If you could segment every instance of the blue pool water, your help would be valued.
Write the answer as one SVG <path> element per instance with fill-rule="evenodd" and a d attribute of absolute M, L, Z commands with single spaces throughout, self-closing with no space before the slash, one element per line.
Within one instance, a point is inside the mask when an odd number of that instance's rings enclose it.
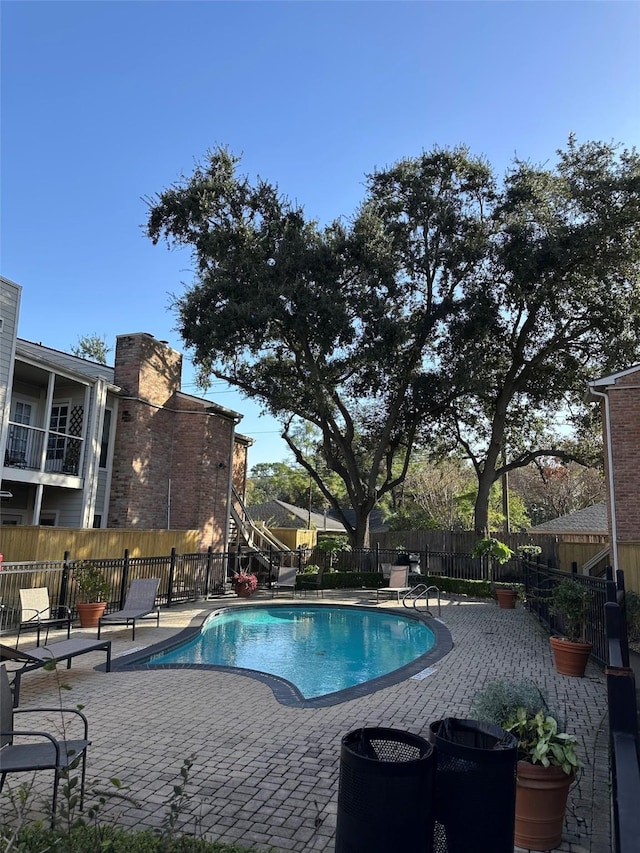
<path fill-rule="evenodd" d="M 195 638 L 174 649 L 153 655 L 147 665 L 218 665 L 255 670 L 277 676 L 294 684 L 305 699 L 317 697 L 352 687 L 392 672 L 430 651 L 434 644 L 434 633 L 422 621 L 384 612 L 340 606 L 276 606 L 229 608 L 209 618 Z"/>

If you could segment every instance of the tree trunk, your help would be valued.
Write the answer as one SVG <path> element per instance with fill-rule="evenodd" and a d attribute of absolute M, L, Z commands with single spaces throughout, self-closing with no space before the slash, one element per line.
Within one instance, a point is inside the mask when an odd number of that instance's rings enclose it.
<path fill-rule="evenodd" d="M 478 491 L 474 509 L 474 522 L 476 534 L 480 537 L 485 537 L 489 535 L 489 508 L 490 492 L 494 479 L 494 472 L 486 466 L 484 470 L 478 479 Z"/>
<path fill-rule="evenodd" d="M 370 545 L 370 516 L 371 508 L 367 507 L 355 507 L 354 541 L 352 543 L 353 547 L 358 548 L 368 548 Z"/>

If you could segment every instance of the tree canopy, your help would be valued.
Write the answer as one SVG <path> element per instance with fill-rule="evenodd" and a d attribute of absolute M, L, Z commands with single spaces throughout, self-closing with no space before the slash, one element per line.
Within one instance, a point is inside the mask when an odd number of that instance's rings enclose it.
<path fill-rule="evenodd" d="M 486 165 L 463 149 L 439 151 L 407 165 L 390 181 L 385 172 L 371 176 L 365 201 L 349 224 L 337 220 L 322 229 L 264 180 L 251 181 L 236 174 L 239 160 L 224 149 L 217 149 L 187 178 L 159 195 L 151 204 L 147 231 L 155 243 L 164 235 L 170 243 L 190 246 L 196 267 L 196 282 L 175 300 L 181 334 L 204 383 L 211 376 L 221 377 L 262 403 L 283 422 L 283 436 L 298 463 L 309 473 L 350 531 L 353 545 L 368 544 L 368 515 L 378 500 L 404 478 L 416 431 L 439 396 L 440 380 L 431 367 L 439 329 L 454 309 L 468 267 L 477 261 L 484 236 L 482 205 L 492 192 L 492 177 Z M 323 466 L 341 478 L 356 518 L 353 528 L 342 514 L 342 506 L 295 439 L 296 419 L 310 423 L 320 432 Z M 415 223 L 420 223 L 421 239 L 416 246 Z"/>
<path fill-rule="evenodd" d="M 440 423 L 440 440 L 448 447 L 462 448 L 472 463 L 478 479 L 475 528 L 480 535 L 488 529 L 488 497 L 492 484 L 507 472 L 544 457 L 592 462 L 586 446 L 577 446 L 574 439 L 584 431 L 587 380 L 633 363 L 639 354 L 640 290 L 640 161 L 635 152 L 618 151 L 615 146 L 599 143 L 577 145 L 571 137 L 554 171 L 516 160 L 492 209 L 493 235 L 483 264 L 466 283 L 467 300 L 450 324 L 440 350 L 441 366 L 461 393 L 452 399 Z"/>
<path fill-rule="evenodd" d="M 488 163 L 463 148 L 435 149 L 367 176 L 364 200 L 351 219 L 320 226 L 267 182 L 238 174 L 239 159 L 223 147 L 210 152 L 193 173 L 149 200 L 148 236 L 192 250 L 196 280 L 173 300 L 180 332 L 204 386 L 212 376 L 228 381 L 279 418 L 292 455 L 341 517 L 355 545 L 367 544 L 370 509 L 404 480 L 416 438 L 423 447 L 462 448 L 478 477 L 475 528 L 486 531 L 491 484 L 504 472 L 540 456 L 572 455 L 558 440 L 557 413 L 572 417 L 587 376 L 613 363 L 624 364 L 637 352 L 639 167 L 637 154 L 596 142 L 579 146 L 571 139 L 554 170 L 516 161 L 500 185 Z M 351 528 L 327 474 L 339 478 L 357 519 Z M 315 455 L 299 441 L 301 423 L 311 425 L 320 437 Z"/>
<path fill-rule="evenodd" d="M 96 333 L 80 336 L 76 345 L 72 345 L 70 350 L 73 355 L 86 359 L 95 361 L 102 364 L 107 364 L 107 357 L 112 348 L 108 346 L 104 337 L 100 336 Z"/>

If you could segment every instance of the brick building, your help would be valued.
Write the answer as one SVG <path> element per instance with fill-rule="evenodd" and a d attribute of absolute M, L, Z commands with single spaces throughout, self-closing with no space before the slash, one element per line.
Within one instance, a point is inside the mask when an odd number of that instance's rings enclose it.
<path fill-rule="evenodd" d="M 182 355 L 146 332 L 118 336 L 113 368 L 16 337 L 21 287 L 5 279 L 0 279 L 2 316 L 0 350 L 3 355 L 0 382 L 0 486 L 11 498 L 2 501 L 0 518 L 3 525 L 43 525 L 76 528 L 120 528 L 198 530 L 199 547 L 227 550 L 232 490 L 245 497 L 248 449 L 253 441 L 235 431 L 243 415 L 181 391 Z"/>
<path fill-rule="evenodd" d="M 147 333 L 117 336 L 113 382 L 119 387 L 117 424 L 113 460 L 108 521 L 108 527 L 194 529 L 200 530 L 202 545 L 212 545 L 218 549 L 226 548 L 227 525 L 229 514 L 230 490 L 232 483 L 240 495 L 245 495 L 249 439 L 236 434 L 236 427 L 242 417 L 238 412 L 181 392 L 182 355 Z"/>
<path fill-rule="evenodd" d="M 593 398 L 601 402 L 608 494 L 607 504 L 609 531 L 613 567 L 624 570 L 626 587 L 640 593 L 640 365 L 636 365 L 588 384 Z"/>

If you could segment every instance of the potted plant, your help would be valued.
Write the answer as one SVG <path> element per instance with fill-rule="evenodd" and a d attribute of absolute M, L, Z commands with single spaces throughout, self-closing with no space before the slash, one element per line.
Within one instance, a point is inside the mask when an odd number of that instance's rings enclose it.
<path fill-rule="evenodd" d="M 110 589 L 110 585 L 103 572 L 97 565 L 88 561 L 81 561 L 74 564 L 72 572 L 74 580 L 83 600 L 76 604 L 81 626 L 85 628 L 97 627 L 100 617 L 104 614 Z"/>
<path fill-rule="evenodd" d="M 550 608 L 551 615 L 559 617 L 562 627 L 562 634 L 549 637 L 557 672 L 564 675 L 580 677 L 584 675 L 589 656 L 593 645 L 586 640 L 585 633 L 589 609 L 590 597 L 588 588 L 574 579 L 563 579 L 552 592 Z"/>
<path fill-rule="evenodd" d="M 233 573 L 231 581 L 234 591 L 238 597 L 249 598 L 257 588 L 258 582 L 257 575 L 241 570 Z"/>
<path fill-rule="evenodd" d="M 490 567 L 490 576 L 493 577 L 493 562 L 497 563 L 501 565 L 509 561 L 513 556 L 513 551 L 504 543 L 493 537 L 485 537 L 478 541 L 472 552 L 472 557 L 481 558 L 488 558 Z M 511 586 L 498 584 L 491 585 L 499 605 L 503 609 L 514 609 L 517 597 L 517 589 Z"/>
<path fill-rule="evenodd" d="M 544 693 L 533 683 L 499 680 L 488 685 L 474 698 L 473 713 L 480 718 L 496 724 L 515 735 L 518 740 L 518 756 L 516 786 L 515 845 L 531 850 L 547 851 L 560 845 L 569 789 L 575 778 L 576 771 L 580 765 L 576 752 L 577 738 L 564 731 L 564 723 L 558 714 L 548 707 Z"/>
<path fill-rule="evenodd" d="M 501 609 L 514 609 L 516 605 L 517 600 L 521 597 L 523 589 L 521 584 L 515 584 L 496 582 L 492 582 L 491 587 L 492 591 Z"/>

